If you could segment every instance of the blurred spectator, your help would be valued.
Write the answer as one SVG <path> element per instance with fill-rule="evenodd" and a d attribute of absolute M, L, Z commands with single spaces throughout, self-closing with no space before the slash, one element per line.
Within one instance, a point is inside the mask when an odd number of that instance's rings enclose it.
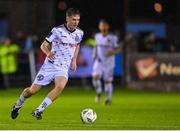
<path fill-rule="evenodd" d="M 118 28 L 117 27 L 114 31 L 114 33 L 120 40 L 122 38 L 122 34 L 120 29 Z"/>
<path fill-rule="evenodd" d="M 17 58 L 16 56 L 19 51 L 19 48 L 17 44 L 14 44 L 10 42 L 12 41 L 8 38 L 7 37 L 4 41 L 3 45 L 1 45 L 0 50 L 0 70 L 1 72 L 4 76 L 4 83 L 7 88 L 9 82 L 8 79 L 8 75 L 12 74 L 17 72 Z"/>
<path fill-rule="evenodd" d="M 95 46 L 96 44 L 95 40 L 93 39 L 95 38 L 90 37 L 88 38 L 84 41 L 84 45 L 87 46 Z"/>
<path fill-rule="evenodd" d="M 15 35 L 15 41 L 14 39 L 15 43 L 17 43 L 18 44 L 21 50 L 23 50 L 25 47 L 25 43 L 26 39 L 24 33 L 21 31 L 17 31 Z"/>
<path fill-rule="evenodd" d="M 180 52 L 180 37 L 177 38 L 168 42 L 171 43 L 169 45 L 169 49 L 171 53 Z"/>
<path fill-rule="evenodd" d="M 26 54 L 27 53 L 32 50 L 33 50 L 33 45 L 32 38 L 33 37 L 29 36 L 27 38 L 26 37 L 25 46 L 23 50 Z"/>
<path fill-rule="evenodd" d="M 95 32 L 96 31 L 92 29 L 91 31 L 88 31 L 92 33 L 87 34 L 87 37 L 86 40 L 82 43 L 86 46 L 91 46 L 92 47 L 96 45 L 96 43 L 94 39 Z"/>
<path fill-rule="evenodd" d="M 125 38 L 125 42 L 126 50 L 127 53 L 134 53 L 138 51 L 138 46 L 137 41 L 133 33 L 129 32 L 128 32 Z"/>
<path fill-rule="evenodd" d="M 176 48 L 174 44 L 170 44 L 170 52 L 172 53 L 176 52 Z"/>
<path fill-rule="evenodd" d="M 39 37 L 35 34 L 31 35 L 29 35 L 26 39 L 24 48 L 24 52 L 26 52 L 26 53 L 34 49 L 36 50 L 39 49 L 41 43 L 39 41 Z"/>
<path fill-rule="evenodd" d="M 145 52 L 154 52 L 154 50 L 156 38 L 154 33 L 152 33 L 148 34 L 147 36 L 145 36 L 143 40 L 145 48 Z"/>
<path fill-rule="evenodd" d="M 155 53 L 160 52 L 164 51 L 163 50 L 163 46 L 161 42 L 162 41 L 157 39 L 155 34 L 153 33 L 149 33 L 149 34 L 145 36 L 143 40 L 144 48 L 143 52 L 157 52 Z"/>
<path fill-rule="evenodd" d="M 39 36 L 35 34 L 32 35 L 32 40 L 33 46 L 35 49 L 39 49 L 39 48 L 41 44 L 39 38 Z"/>

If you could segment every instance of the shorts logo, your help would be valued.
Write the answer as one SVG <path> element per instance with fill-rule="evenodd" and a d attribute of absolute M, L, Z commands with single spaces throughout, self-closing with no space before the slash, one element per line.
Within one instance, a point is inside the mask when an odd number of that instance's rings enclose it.
<path fill-rule="evenodd" d="M 37 80 L 40 81 L 44 79 L 44 76 L 41 74 L 40 73 L 37 77 Z"/>

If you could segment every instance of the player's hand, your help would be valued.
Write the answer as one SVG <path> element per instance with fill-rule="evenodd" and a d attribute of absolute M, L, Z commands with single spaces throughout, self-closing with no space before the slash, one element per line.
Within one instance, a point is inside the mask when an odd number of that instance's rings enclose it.
<path fill-rule="evenodd" d="M 75 72 L 77 68 L 77 64 L 75 60 L 73 62 L 72 60 L 71 71 Z"/>
<path fill-rule="evenodd" d="M 48 59 L 52 61 L 55 59 L 55 53 L 51 52 L 50 51 L 47 55 Z"/>
<path fill-rule="evenodd" d="M 106 57 L 110 57 L 110 56 L 114 55 L 113 51 L 109 51 L 108 53 L 107 51 Z"/>

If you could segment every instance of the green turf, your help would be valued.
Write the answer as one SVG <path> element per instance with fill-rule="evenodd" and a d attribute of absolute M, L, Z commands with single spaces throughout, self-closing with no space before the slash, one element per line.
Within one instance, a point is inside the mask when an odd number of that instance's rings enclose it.
<path fill-rule="evenodd" d="M 19 117 L 15 120 L 10 119 L 10 113 L 12 104 L 16 101 L 22 89 L 16 89 L 0 90 L 0 129 L 17 129 L 15 130 L 24 129 L 81 129 L 85 130 L 96 129 L 180 129 L 180 94 L 176 93 L 147 92 L 141 91 L 134 91 L 126 89 L 119 89 L 115 91 L 113 98 L 113 102 L 111 106 L 103 106 L 104 95 L 101 104 L 94 104 L 94 97 L 95 93 L 91 90 L 89 91 L 77 88 L 69 88 L 67 87 L 59 99 L 46 109 L 43 114 L 43 119 L 38 121 L 31 116 L 31 112 L 39 105 L 46 95 L 49 89 L 44 89 L 27 101 L 21 111 Z M 85 108 L 92 108 L 96 111 L 98 116 L 96 123 L 90 125 L 86 124 L 82 124 L 80 120 L 80 111 Z"/>

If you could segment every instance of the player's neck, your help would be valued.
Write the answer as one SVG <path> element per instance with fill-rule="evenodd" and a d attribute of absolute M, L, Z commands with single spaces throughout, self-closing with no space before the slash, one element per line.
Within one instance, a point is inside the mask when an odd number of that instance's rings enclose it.
<path fill-rule="evenodd" d="M 107 32 L 101 32 L 103 36 L 107 36 L 109 34 L 108 30 Z"/>
<path fill-rule="evenodd" d="M 71 33 L 75 31 L 77 29 L 72 28 L 74 29 L 70 28 L 70 25 L 69 27 L 67 23 L 66 23 L 64 24 L 66 29 L 70 32 L 71 32 Z"/>

